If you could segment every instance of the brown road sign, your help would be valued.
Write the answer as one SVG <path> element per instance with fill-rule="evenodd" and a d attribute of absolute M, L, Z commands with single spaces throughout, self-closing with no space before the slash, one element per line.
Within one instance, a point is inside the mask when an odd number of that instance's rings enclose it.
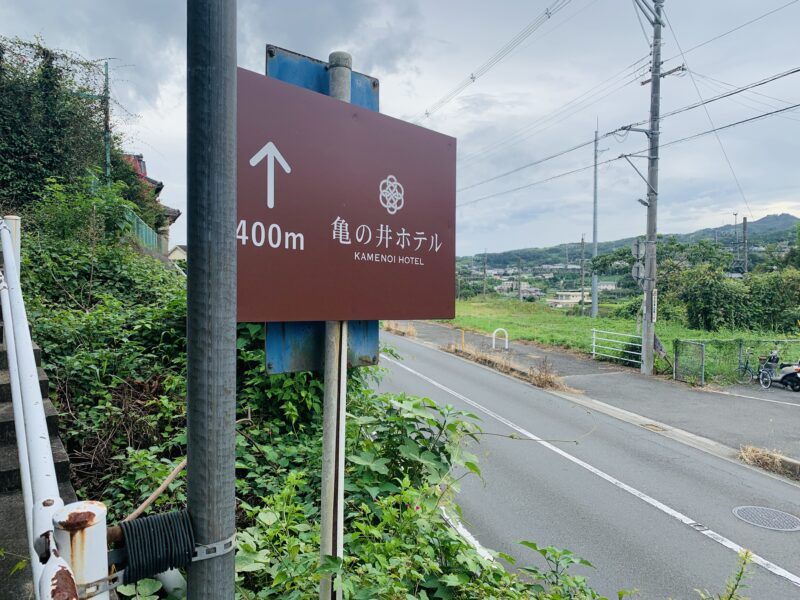
<path fill-rule="evenodd" d="M 244 322 L 450 318 L 454 316 L 455 291 L 455 184 L 456 139 L 245 70 L 238 70 L 237 165 L 238 320 Z"/>

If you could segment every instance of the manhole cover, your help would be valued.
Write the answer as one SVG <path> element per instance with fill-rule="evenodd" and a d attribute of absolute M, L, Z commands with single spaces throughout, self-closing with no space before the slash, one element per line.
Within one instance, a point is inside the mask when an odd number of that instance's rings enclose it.
<path fill-rule="evenodd" d="M 751 506 L 741 506 L 733 509 L 733 514 L 740 519 L 753 525 L 760 527 L 778 531 L 800 531 L 800 518 L 794 515 L 778 510 L 765 507 Z"/>

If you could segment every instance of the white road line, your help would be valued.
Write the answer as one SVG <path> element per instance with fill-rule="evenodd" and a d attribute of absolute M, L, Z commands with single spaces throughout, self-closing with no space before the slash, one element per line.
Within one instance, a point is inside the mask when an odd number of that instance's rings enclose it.
<path fill-rule="evenodd" d="M 708 393 L 713 394 L 727 395 L 729 396 L 741 398 L 757 400 L 772 403 L 786 405 L 795 407 L 800 408 L 800 404 L 796 403 L 775 400 L 757 397 L 730 392 L 718 390 L 703 390 Z"/>
<path fill-rule="evenodd" d="M 557 447 L 547 442 L 523 428 L 478 403 L 413 369 L 385 355 L 380 355 L 383 359 L 403 369 L 449 394 L 463 401 L 471 406 L 546 448 L 558 454 L 564 458 L 645 502 L 650 505 L 738 554 L 746 550 L 742 546 L 704 526 L 678 511 Z M 752 562 L 772 573 L 787 580 L 795 586 L 800 587 L 800 576 L 794 574 L 752 552 Z"/>

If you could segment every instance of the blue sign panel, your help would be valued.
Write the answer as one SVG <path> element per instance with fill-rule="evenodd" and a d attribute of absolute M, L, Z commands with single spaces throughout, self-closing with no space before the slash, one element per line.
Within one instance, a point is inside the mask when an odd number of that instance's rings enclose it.
<path fill-rule="evenodd" d="M 269 374 L 306 371 L 322 371 L 324 367 L 324 344 L 325 322 L 266 323 L 266 367 Z M 328 63 L 271 45 L 266 46 L 266 75 L 324 95 L 329 95 Z M 348 368 L 378 364 L 379 347 L 378 321 L 348 321 Z M 377 79 L 353 71 L 351 82 L 351 103 L 375 111 L 379 111 L 379 83 Z"/>
<path fill-rule="evenodd" d="M 266 76 L 329 96 L 329 87 L 328 66 L 327 62 L 315 59 L 271 45 L 266 46 Z M 370 110 L 379 111 L 379 84 L 378 79 L 353 71 L 351 78 L 351 103 Z"/>

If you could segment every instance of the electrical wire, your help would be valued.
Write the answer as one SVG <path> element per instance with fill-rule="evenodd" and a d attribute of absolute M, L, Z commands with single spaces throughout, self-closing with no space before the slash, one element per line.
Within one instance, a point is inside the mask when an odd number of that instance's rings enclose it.
<path fill-rule="evenodd" d="M 733 88 L 737 88 L 738 86 L 700 73 L 693 70 L 695 76 L 714 84 L 717 84 L 718 88 L 716 89 Z M 791 104 L 792 102 L 787 100 L 759 92 L 754 91 L 750 91 L 751 94 L 755 95 L 784 104 Z M 771 108 L 778 108 L 773 104 L 764 102 L 760 102 L 754 99 L 753 100 Z"/>
<path fill-rule="evenodd" d="M 739 179 L 734 168 L 723 143 L 716 130 L 714 134 L 720 148 L 741 196 L 751 217 L 754 217 L 746 196 Z M 693 74 L 689 69 L 689 73 L 692 83 L 712 129 L 716 127 L 708 109 L 707 104 L 704 100 Z M 664 16 L 671 33 L 675 41 L 681 56 L 688 69 L 688 63 L 675 31 L 667 14 L 666 10 L 664 10 Z"/>
<path fill-rule="evenodd" d="M 650 59 L 646 55 L 605 80 L 583 92 L 557 109 L 535 120 L 513 134 L 479 150 L 459 158 L 459 163 L 463 166 L 479 158 L 486 158 L 502 148 L 518 143 L 536 133 L 543 131 L 601 101 L 635 82 L 640 76 L 639 72 L 643 67 L 642 62 Z"/>
<path fill-rule="evenodd" d="M 428 118 L 447 104 L 501 61 L 526 39 L 553 16 L 569 4 L 571 0 L 555 0 L 544 12 L 527 25 L 494 54 L 454 88 L 437 101 L 416 118 L 415 122 L 420 122 Z"/>
<path fill-rule="evenodd" d="M 723 93 L 713 97 L 674 110 L 661 115 L 659 121 L 664 119 L 732 96 L 764 85 L 790 75 L 800 73 L 800 66 Z M 530 167 L 538 165 L 594 143 L 593 138 L 543 158 L 532 161 L 510 170 L 458 189 L 457 192 L 462 192 L 519 172 Z M 597 139 L 602 139 L 613 135 L 617 141 L 624 141 L 632 128 L 648 123 L 648 120 L 644 120 L 617 128 L 617 129 L 603 134 Z M 710 126 L 715 127 L 713 121 Z"/>
<path fill-rule="evenodd" d="M 750 123 L 800 108 L 800 102 L 786 107 L 711 129 L 659 145 L 661 149 L 696 139 L 745 124 Z M 457 203 L 457 207 L 468 206 L 486 200 L 532 187 L 593 168 L 595 163 L 555 175 L 550 177 L 520 186 L 488 195 L 468 201 Z M 620 160 L 627 156 L 635 156 L 647 158 L 641 154 L 649 149 L 645 148 L 636 152 L 608 159 L 597 163 L 598 167 Z"/>
<path fill-rule="evenodd" d="M 641 19 L 640 9 L 637 7 L 636 0 L 631 0 L 632 5 L 639 24 L 645 40 L 647 46 L 650 47 L 651 45 L 650 39 L 646 31 L 643 23 Z"/>
<path fill-rule="evenodd" d="M 564 155 L 575 150 L 585 147 L 594 143 L 594 139 L 587 141 L 549 156 L 526 164 L 511 170 L 456 190 L 458 192 L 462 192 L 496 180 L 518 172 L 530 167 L 534 166 Z"/>
<path fill-rule="evenodd" d="M 764 110 L 765 107 L 772 109 L 779 108 L 779 105 L 758 99 L 752 96 L 744 96 L 740 99 L 730 98 L 730 102 L 748 109 L 752 111 L 757 111 Z M 701 77 L 699 83 L 705 86 L 709 91 L 718 93 L 721 90 L 725 90 L 724 86 L 702 78 Z M 779 115 L 780 118 L 789 121 L 800 123 L 800 119 L 794 118 L 787 115 Z M 694 72 L 696 77 L 700 77 L 698 73 Z"/>
<path fill-rule="evenodd" d="M 664 63 L 674 60 L 674 59 L 694 51 L 728 35 L 729 35 L 747 26 L 763 19 L 792 5 L 800 1 L 800 0 L 792 0 L 778 7 L 760 15 L 752 19 L 703 42 L 691 47 L 687 50 L 671 57 L 671 58 L 665 60 Z"/>

